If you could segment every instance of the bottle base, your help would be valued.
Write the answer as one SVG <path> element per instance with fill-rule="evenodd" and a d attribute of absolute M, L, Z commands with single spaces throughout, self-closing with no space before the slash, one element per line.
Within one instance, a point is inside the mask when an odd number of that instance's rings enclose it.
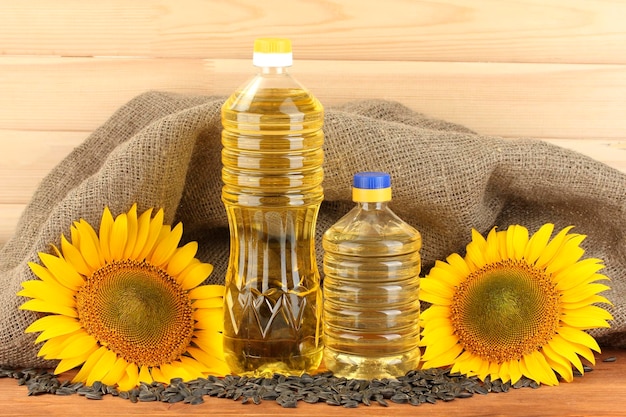
<path fill-rule="evenodd" d="M 324 354 L 324 362 L 326 369 L 332 371 L 335 376 L 353 379 L 368 379 L 366 380 L 389 378 L 396 378 L 404 375 L 409 371 L 417 369 L 420 361 L 421 353 L 419 348 L 393 355 L 385 356 L 367 357 L 335 351 L 326 347 Z"/>
<path fill-rule="evenodd" d="M 241 376 L 254 377 L 271 377 L 275 374 L 279 374 L 287 376 L 300 376 L 305 373 L 312 373 L 318 370 L 323 354 L 323 348 L 319 347 L 315 349 L 310 349 L 303 355 L 286 355 L 274 357 L 265 356 L 263 357 L 247 355 L 242 352 L 237 353 L 225 351 L 225 356 L 226 362 L 233 374 Z"/>

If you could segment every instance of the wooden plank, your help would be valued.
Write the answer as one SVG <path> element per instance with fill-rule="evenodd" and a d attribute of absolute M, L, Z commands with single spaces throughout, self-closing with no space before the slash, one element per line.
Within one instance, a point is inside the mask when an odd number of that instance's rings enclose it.
<path fill-rule="evenodd" d="M 622 350 L 607 350 L 597 357 L 593 372 L 589 372 L 572 382 L 550 387 L 512 389 L 505 393 L 476 394 L 471 398 L 421 405 L 418 409 L 408 404 L 398 404 L 388 401 L 389 407 L 383 407 L 375 403 L 368 407 L 362 405 L 355 409 L 299 402 L 297 408 L 282 408 L 273 401 L 265 400 L 258 405 L 250 403 L 244 405 L 240 401 L 204 396 L 205 402 L 196 406 L 182 403 L 171 404 L 160 402 L 141 402 L 134 404 L 129 401 L 107 395 L 100 401 L 89 400 L 77 395 L 66 396 L 56 395 L 27 396 L 27 387 L 17 385 L 16 381 L 8 378 L 0 379 L 0 405 L 4 416 L 67 416 L 70 409 L 73 415 L 106 416 L 174 416 L 178 415 L 195 416 L 217 415 L 224 416 L 252 415 L 257 416 L 307 416 L 311 417 L 323 415 L 344 416 L 385 416 L 406 417 L 424 414 L 433 417 L 462 415 L 466 417 L 492 415 L 506 415 L 512 417 L 523 417 L 535 415 L 547 417 L 594 416 L 623 416 L 626 405 L 626 351 Z M 616 357 L 615 362 L 602 362 L 607 357 Z"/>
<path fill-rule="evenodd" d="M 15 131 L 0 131 L 0 137 L 6 139 L 2 147 L 3 158 L 0 158 L 0 204 L 25 204 L 30 200 L 41 180 L 46 175 L 66 156 L 88 136 L 89 132 L 65 132 Z M 626 140 L 612 139 L 597 140 L 571 139 L 555 139 L 549 138 L 544 140 L 551 143 L 577 152 L 604 163 L 626 174 Z"/>
<path fill-rule="evenodd" d="M 595 140 L 581 140 L 559 139 L 542 139 L 548 142 L 577 152 L 599 161 L 626 174 L 626 140 L 605 140 L 601 139 Z"/>
<path fill-rule="evenodd" d="M 30 0 L 26 2 L 0 2 L 0 54 L 83 56 L 135 56 L 203 58 L 249 58 L 252 40 L 257 36 L 277 34 L 293 38 L 299 59 L 415 61 L 453 61 L 586 63 L 626 63 L 626 32 L 622 21 L 626 11 L 626 2 L 605 0 L 516 0 L 450 0 L 437 2 L 397 0 L 377 1 L 347 0 L 308 1 L 252 0 L 216 1 L 180 0 L 175 3 L 162 0 L 87 2 L 79 0 Z"/>
<path fill-rule="evenodd" d="M 15 230 L 19 219 L 26 205 L 24 204 L 6 204 L 2 203 L 0 206 L 0 248 L 15 234 Z"/>
<path fill-rule="evenodd" d="M 47 132 L 25 131 L 0 131 L 2 158 L 0 158 L 0 204 L 24 203 L 28 202 L 42 178 L 87 137 L 87 132 Z"/>
<path fill-rule="evenodd" d="M 3 141 L 2 150 L 3 158 L 0 158 L 0 247 L 13 235 L 18 220 L 24 207 L 30 200 L 42 178 L 68 154 L 86 138 L 89 132 L 72 132 L 0 131 L 0 136 L 9 140 Z M 626 174 L 626 140 L 608 140 L 543 139 L 549 142 L 576 151 L 606 164 Z"/>
<path fill-rule="evenodd" d="M 439 118 L 462 124 L 484 134 L 512 137 L 591 138 L 626 139 L 626 65 L 530 64 L 460 63 L 355 61 L 315 61 L 299 60 L 291 72 L 316 94 L 325 105 L 331 106 L 358 99 L 378 98 L 398 101 L 417 111 Z M 192 94 L 228 95 L 254 72 L 249 60 L 230 60 L 111 58 L 9 57 L 0 57 L 0 129 L 17 130 L 32 130 L 91 131 L 101 124 L 120 106 L 138 94 L 153 89 Z"/>

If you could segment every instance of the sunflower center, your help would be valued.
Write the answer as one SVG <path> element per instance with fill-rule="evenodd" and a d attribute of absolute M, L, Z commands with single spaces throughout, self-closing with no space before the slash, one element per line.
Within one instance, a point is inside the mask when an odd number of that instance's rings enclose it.
<path fill-rule="evenodd" d="M 145 262 L 123 260 L 110 263 L 95 272 L 77 293 L 77 308 L 80 320 L 87 332 L 95 337 L 101 343 L 129 362 L 142 366 L 155 366 L 175 360 L 185 352 L 192 338 L 194 328 L 191 302 L 186 292 L 171 276 L 161 269 Z"/>
<path fill-rule="evenodd" d="M 466 350 L 487 360 L 497 363 L 521 359 L 523 355 L 537 350 L 551 339 L 556 333 L 559 321 L 559 295 L 552 280 L 543 272 L 522 261 L 504 260 L 486 266 L 470 275 L 459 287 L 451 306 L 451 318 L 460 342 Z"/>

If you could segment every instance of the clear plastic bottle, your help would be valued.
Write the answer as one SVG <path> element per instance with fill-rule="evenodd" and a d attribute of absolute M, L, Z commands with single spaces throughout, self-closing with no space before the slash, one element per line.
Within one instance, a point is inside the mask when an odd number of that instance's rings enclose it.
<path fill-rule="evenodd" d="M 323 237 L 324 259 L 323 305 L 324 315 L 324 365 L 337 376 L 360 379 L 391 378 L 405 375 L 409 370 L 416 369 L 420 360 L 419 337 L 419 321 L 420 306 L 418 298 L 419 285 L 421 237 L 418 231 L 403 221 L 389 209 L 388 203 L 391 199 L 391 182 L 389 174 L 377 172 L 367 172 L 354 175 L 353 190 L 353 200 L 358 204 L 335 224 L 326 231 Z"/>
<path fill-rule="evenodd" d="M 315 230 L 318 212 L 323 198 L 322 182 L 323 178 L 323 107 L 315 97 L 288 74 L 287 69 L 292 63 L 291 42 L 287 39 L 265 38 L 255 40 L 253 62 L 259 72 L 231 96 L 222 107 L 223 181 L 222 199 L 227 211 L 230 230 L 230 255 L 225 284 L 224 345 L 226 360 L 233 373 L 243 375 L 271 375 L 276 372 L 291 375 L 314 371 L 321 362 L 323 348 L 321 330 L 322 297 L 315 253 Z"/>

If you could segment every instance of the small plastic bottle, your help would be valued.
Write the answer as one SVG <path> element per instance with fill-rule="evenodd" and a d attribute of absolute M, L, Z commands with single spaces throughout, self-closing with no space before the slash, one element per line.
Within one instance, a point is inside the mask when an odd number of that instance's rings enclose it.
<path fill-rule="evenodd" d="M 286 71 L 292 63 L 291 41 L 279 38 L 264 38 L 255 40 L 253 62 L 259 72 L 228 98 L 222 108 L 223 179 L 222 199 L 227 210 L 230 232 L 230 257 L 225 281 L 224 314 L 224 348 L 226 361 L 233 373 L 243 375 L 300 374 L 316 370 L 321 362 L 323 347 L 321 333 L 321 292 L 315 252 L 315 231 L 317 215 L 323 198 L 323 108 L 319 101 Z"/>
<path fill-rule="evenodd" d="M 389 173 L 365 172 L 354 175 L 353 200 L 358 205 L 325 232 L 323 238 L 324 258 L 323 304 L 324 318 L 324 365 L 337 376 L 360 379 L 391 378 L 405 375 L 409 371 L 417 368 L 420 359 L 419 336 L 419 321 L 420 306 L 418 297 L 419 285 L 421 237 L 418 231 L 402 220 L 389 209 L 388 203 L 391 199 L 391 182 Z"/>

